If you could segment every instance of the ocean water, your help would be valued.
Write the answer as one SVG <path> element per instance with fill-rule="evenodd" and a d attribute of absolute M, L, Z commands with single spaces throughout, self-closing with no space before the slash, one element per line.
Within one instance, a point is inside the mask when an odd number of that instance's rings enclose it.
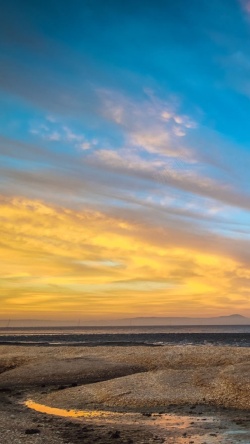
<path fill-rule="evenodd" d="M 0 344 L 17 345 L 23 346 L 27 345 L 48 346 L 65 346 L 69 345 L 78 346 L 95 346 L 104 345 L 135 346 L 141 345 L 150 346 L 179 345 L 237 346 L 238 347 L 250 347 L 250 325 L 244 326 L 182 326 L 116 327 L 67 327 L 61 328 L 57 327 L 51 328 L 0 328 Z"/>

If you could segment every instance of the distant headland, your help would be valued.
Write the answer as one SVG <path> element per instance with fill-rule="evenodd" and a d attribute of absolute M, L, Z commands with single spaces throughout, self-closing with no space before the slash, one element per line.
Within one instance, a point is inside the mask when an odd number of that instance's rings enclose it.
<path fill-rule="evenodd" d="M 79 319 L 75 321 L 69 320 L 23 319 L 0 319 L 0 329 L 13 328 L 29 328 L 58 327 L 74 327 L 74 328 L 98 326 L 99 327 L 119 327 L 160 326 L 206 326 L 213 325 L 211 326 L 222 325 L 250 325 L 250 318 L 237 314 L 233 314 L 228 316 L 206 317 L 186 317 L 182 316 L 178 317 L 142 317 L 124 318 L 108 320 L 94 320 L 88 321 Z"/>

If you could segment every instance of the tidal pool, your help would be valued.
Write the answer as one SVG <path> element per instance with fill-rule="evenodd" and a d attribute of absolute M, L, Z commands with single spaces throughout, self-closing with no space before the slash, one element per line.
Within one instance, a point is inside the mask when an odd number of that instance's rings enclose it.
<path fill-rule="evenodd" d="M 53 415 L 60 417 L 71 418 L 73 420 L 90 422 L 98 424 L 115 424 L 116 427 L 123 426 L 132 426 L 152 428 L 163 438 L 165 443 L 172 444 L 233 444 L 250 444 L 250 430 L 247 422 L 243 427 L 236 424 L 232 415 L 214 415 L 216 416 L 204 415 L 200 416 L 196 415 L 165 414 L 153 413 L 149 415 L 138 413 L 130 413 L 114 412 L 102 410 L 86 410 L 64 409 L 52 407 L 38 403 L 32 400 L 27 400 L 24 404 L 28 408 L 44 414 Z"/>

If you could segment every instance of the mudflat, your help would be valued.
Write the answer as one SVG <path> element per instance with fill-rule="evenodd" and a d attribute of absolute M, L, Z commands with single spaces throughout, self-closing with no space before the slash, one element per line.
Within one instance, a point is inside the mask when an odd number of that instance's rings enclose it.
<path fill-rule="evenodd" d="M 120 346 L 76 347 L 68 346 L 20 346 L 6 345 L 0 347 L 0 442 L 9 443 L 69 443 L 146 443 L 177 443 L 250 442 L 249 426 L 250 422 L 250 348 L 199 346 L 124 347 Z M 31 399 L 38 407 L 34 410 L 23 403 Z M 48 409 L 59 409 L 53 412 Z"/>

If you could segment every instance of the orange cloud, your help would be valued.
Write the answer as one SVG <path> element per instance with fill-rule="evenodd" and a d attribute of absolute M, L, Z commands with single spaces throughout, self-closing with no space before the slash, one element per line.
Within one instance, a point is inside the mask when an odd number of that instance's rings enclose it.
<path fill-rule="evenodd" d="M 250 277 L 248 267 L 238 258 L 232 256 L 222 242 L 215 242 L 211 247 L 211 237 L 194 241 L 194 236 L 185 231 L 181 233 L 180 228 L 161 228 L 138 220 L 87 209 L 80 211 L 49 205 L 43 202 L 19 198 L 1 197 L 1 237 L 0 252 L 2 260 L 0 273 L 2 304 L 2 317 L 31 318 L 73 319 L 77 316 L 84 320 L 116 318 L 127 316 L 208 315 L 242 311 L 247 313 L 249 293 L 247 287 Z"/>

